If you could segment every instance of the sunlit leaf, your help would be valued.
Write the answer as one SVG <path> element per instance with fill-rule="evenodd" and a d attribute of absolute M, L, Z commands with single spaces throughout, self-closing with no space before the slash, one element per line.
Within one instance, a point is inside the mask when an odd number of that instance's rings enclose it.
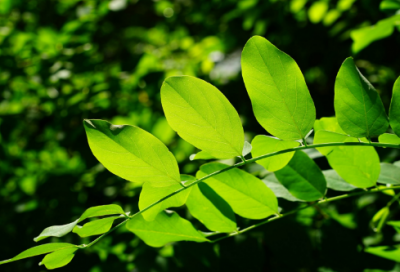
<path fill-rule="evenodd" d="M 79 219 L 78 223 L 88 218 L 101 216 L 119 214 L 125 214 L 121 207 L 118 205 L 114 204 L 110 204 L 108 205 L 104 205 L 92 207 L 86 210 Z"/>
<path fill-rule="evenodd" d="M 231 169 L 231 170 L 221 173 L 205 180 L 204 182 L 208 185 L 230 205 L 235 213 L 243 217 L 253 219 L 262 219 L 278 212 L 277 198 L 273 193 L 261 180 L 242 170 L 238 169 Z M 197 172 L 196 176 L 198 179 L 217 171 L 224 169 L 229 166 L 219 163 L 210 163 L 201 166 L 200 171 Z"/>
<path fill-rule="evenodd" d="M 45 256 L 41 263 L 42 264 L 48 269 L 54 269 L 62 267 L 70 263 L 75 255 L 75 252 L 79 249 L 77 248 L 68 248 L 60 250 L 59 250 L 49 254 Z"/>
<path fill-rule="evenodd" d="M 314 201 L 320 199 L 325 195 L 327 186 L 325 178 L 321 171 L 315 162 L 311 159 L 302 151 L 296 151 L 295 154 L 287 166 L 276 172 L 275 175 L 279 182 L 294 196 L 299 199 L 306 201 Z"/>
<path fill-rule="evenodd" d="M 349 135 L 355 137 L 365 137 L 369 138 L 380 135 L 386 131 L 389 125 L 388 119 L 386 115 L 384 107 L 379 95 L 374 88 L 369 82 L 361 73 L 356 66 L 352 58 L 347 58 L 342 65 L 338 73 L 335 83 L 335 98 L 334 103 L 337 120 L 341 128 Z"/>
<path fill-rule="evenodd" d="M 77 220 L 71 223 L 63 225 L 57 226 L 52 226 L 45 229 L 40 233 L 40 235 L 34 238 L 34 241 L 37 242 L 46 238 L 51 237 L 61 237 L 71 232 L 78 222 L 79 220 L 78 218 Z"/>
<path fill-rule="evenodd" d="M 102 234 L 110 230 L 114 221 L 115 220 L 122 217 L 116 216 L 114 217 L 109 217 L 92 221 L 87 223 L 82 226 L 76 226 L 73 230 L 73 232 L 77 234 L 81 237 L 85 237 Z"/>
<path fill-rule="evenodd" d="M 380 232 L 385 223 L 387 218 L 389 215 L 390 211 L 389 207 L 387 207 L 385 206 L 376 213 L 373 217 L 370 223 L 372 229 L 376 232 Z"/>
<path fill-rule="evenodd" d="M 252 144 L 253 148 L 252 152 L 252 156 L 256 157 L 274 152 L 292 148 L 299 146 L 300 144 L 299 142 L 291 141 L 284 141 L 270 137 L 262 135 L 258 135 L 253 139 Z M 261 165 L 269 171 L 274 172 L 282 168 L 287 165 L 293 156 L 295 152 L 289 152 L 283 154 L 270 157 L 257 161 L 257 163 Z"/>
<path fill-rule="evenodd" d="M 215 157 L 208 153 L 204 151 L 200 151 L 199 153 L 193 154 L 190 156 L 190 160 L 200 160 L 200 159 L 204 160 L 215 159 Z"/>
<path fill-rule="evenodd" d="M 385 143 L 389 144 L 400 145 L 400 137 L 394 134 L 385 133 L 381 135 L 380 134 L 379 139 L 378 137 L 380 143 Z"/>
<path fill-rule="evenodd" d="M 245 156 L 249 154 L 252 150 L 252 146 L 249 142 L 245 141 L 244 144 L 243 150 L 242 152 L 242 156 Z"/>
<path fill-rule="evenodd" d="M 390 122 L 390 126 L 391 126 L 395 134 L 400 137 L 400 76 L 396 81 L 393 88 L 392 97 L 389 113 Z"/>
<path fill-rule="evenodd" d="M 170 125 L 182 138 L 196 147 L 208 153 L 216 158 L 231 158 L 242 154 L 244 142 L 244 134 L 241 122 L 237 112 L 223 94 L 216 88 L 210 84 L 200 79 L 188 76 L 168 77 L 164 82 L 161 89 L 161 98 L 162 104 L 167 120 Z"/>
<path fill-rule="evenodd" d="M 400 247 L 399 245 L 395 245 L 393 246 L 385 246 L 369 247 L 365 249 L 365 252 L 381 257 L 387 259 L 397 262 L 400 262 Z"/>
<path fill-rule="evenodd" d="M 151 134 L 135 126 L 121 125 L 113 125 L 105 121 L 99 120 L 85 120 L 84 124 L 90 147 L 93 153 L 100 162 L 111 172 L 129 181 L 141 183 L 148 181 L 152 182 L 156 186 L 161 186 L 168 185 L 172 182 L 180 183 L 178 165 L 173 155 L 163 143 Z"/>
<path fill-rule="evenodd" d="M 315 120 L 315 108 L 303 76 L 296 62 L 289 56 L 277 48 L 266 39 L 258 36 L 254 36 L 246 44 L 242 54 L 242 68 L 243 78 L 252 103 L 254 113 L 259 123 L 271 134 L 283 140 L 296 140 L 303 139 L 312 128 Z"/>
<path fill-rule="evenodd" d="M 170 242 L 183 241 L 189 241 L 202 242 L 209 241 L 200 232 L 196 230 L 190 222 L 180 217 L 175 212 L 171 213 L 167 212 L 160 212 L 153 221 L 146 221 L 141 215 L 137 215 L 127 222 L 126 228 L 142 239 L 147 245 L 154 247 L 160 247 Z"/>
<path fill-rule="evenodd" d="M 186 204 L 192 216 L 194 217 L 204 224 L 208 229 L 212 231 L 227 232 L 231 232 L 236 230 L 236 221 L 234 213 L 232 209 L 226 201 L 220 196 L 209 186 L 205 183 L 200 183 L 194 186 L 189 196 Z"/>

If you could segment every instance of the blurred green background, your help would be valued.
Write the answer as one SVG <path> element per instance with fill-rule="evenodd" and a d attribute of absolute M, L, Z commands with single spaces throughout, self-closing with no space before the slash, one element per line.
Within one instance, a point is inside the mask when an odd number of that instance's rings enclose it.
<path fill-rule="evenodd" d="M 233 104 L 241 116 L 248 141 L 258 134 L 267 134 L 256 121 L 241 77 L 240 56 L 244 44 L 253 35 L 264 36 L 296 60 L 303 72 L 316 106 L 318 118 L 333 115 L 333 90 L 336 74 L 343 60 L 352 54 L 362 72 L 378 90 L 387 108 L 389 106 L 392 86 L 400 71 L 400 28 L 396 23 L 400 1 L 354 0 L 207 0 L 110 0 L 0 0 L 0 259 L 7 259 L 34 245 L 33 239 L 47 226 L 71 223 L 88 207 L 114 203 L 122 205 L 126 211 L 136 211 L 140 189 L 108 172 L 91 154 L 82 125 L 83 118 L 104 119 L 116 124 L 136 125 L 152 133 L 164 142 L 176 156 L 182 173 L 193 174 L 202 162 L 191 162 L 188 157 L 196 151 L 194 147 L 180 139 L 169 127 L 163 115 L 159 92 L 162 82 L 167 76 L 181 74 L 198 76 L 217 86 Z M 392 198 L 384 193 L 341 201 L 319 209 L 309 208 L 300 213 L 215 245 L 180 242 L 157 249 L 148 247 L 131 233 L 122 230 L 103 239 L 97 246 L 78 253 L 72 263 L 60 270 L 93 272 L 110 271 L 352 271 L 400 271 L 394 262 L 363 253 L 364 246 L 396 244 L 400 239 L 391 227 L 385 227 L 380 234 L 373 232 L 369 224 L 372 216 Z M 0 271 L 45 271 L 45 267 L 39 267 L 40 256 L 1 266 Z M 381 160 L 391 162 L 400 159 L 399 151 L 380 149 Z M 52 240 L 86 244 L 90 239 L 79 239 L 74 233 L 60 239 Z M 298 205 L 281 199 L 279 203 L 285 212 Z M 315 158 L 322 169 L 329 169 L 326 158 Z M 238 219 L 238 225 L 243 227 L 252 224 L 250 220 Z M 390 218 L 394 219 L 399 216 L 398 206 L 393 208 Z M 184 208 L 177 208 L 181 216 L 189 216 Z M 192 219 L 198 229 L 205 230 L 204 226 Z M 258 168 L 247 169 L 257 175 Z"/>

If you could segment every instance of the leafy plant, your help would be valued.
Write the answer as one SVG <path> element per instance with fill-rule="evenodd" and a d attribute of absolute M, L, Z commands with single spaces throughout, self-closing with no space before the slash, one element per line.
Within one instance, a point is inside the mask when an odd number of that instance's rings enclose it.
<path fill-rule="evenodd" d="M 167 77 L 161 89 L 161 99 L 168 123 L 185 140 L 202 151 L 191 158 L 213 160 L 202 165 L 195 177 L 181 174 L 176 159 L 164 144 L 153 135 L 136 126 L 114 125 L 102 120 L 83 120 L 90 148 L 97 159 L 111 172 L 142 187 L 139 203 L 139 212 L 131 214 L 114 204 L 89 208 L 74 222 L 61 226 L 54 226 L 47 228 L 35 238 L 36 242 L 51 237 L 61 237 L 72 231 L 82 237 L 99 236 L 88 244 L 50 243 L 33 247 L 10 259 L 0 262 L 3 264 L 47 253 L 41 263 L 50 269 L 66 266 L 72 259 L 77 251 L 92 246 L 105 236 L 123 225 L 150 246 L 160 247 L 172 242 L 188 241 L 213 243 L 251 230 L 262 225 L 311 207 L 354 196 L 400 189 L 399 166 L 394 164 L 381 163 L 374 147 L 400 148 L 398 100 L 399 80 L 395 84 L 390 112 L 390 124 L 395 134 L 387 133 L 389 122 L 378 93 L 357 68 L 352 58 L 346 59 L 339 71 L 335 86 L 335 108 L 337 117 L 316 119 L 316 111 L 304 78 L 295 61 L 264 38 L 256 36 L 250 39 L 243 50 L 242 59 L 243 76 L 253 107 L 256 118 L 271 136 L 259 135 L 254 138 L 251 145 L 245 141 L 244 133 L 238 113 L 221 92 L 210 84 L 190 76 Z M 378 232 L 386 223 L 392 205 L 400 196 L 394 195 L 393 199 L 371 219 L 371 226 Z M 203 224 L 210 232 L 198 231 L 192 223 L 175 212 L 166 209 L 184 205 L 188 207 L 189 213 Z M 270 172 L 269 182 L 264 182 L 255 176 L 239 168 L 257 162 Z M 324 172 L 304 151 L 315 148 L 326 157 L 332 169 Z M 371 247 L 366 252 L 397 261 L 399 248 Z M 282 212 L 278 204 L 278 197 L 302 203 L 294 210 Z M 261 221 L 249 226 L 237 226 L 235 215 Z M 327 188 L 339 191 L 355 191 L 330 198 L 326 197 Z M 237 164 L 227 165 L 217 159 L 240 159 Z M 81 226 L 77 225 L 88 218 L 97 218 Z M 398 230 L 398 222 L 392 221 L 388 223 Z M 379 142 L 372 142 L 373 138 L 379 136 Z M 314 143 L 309 137 L 314 131 Z M 114 221 L 123 219 L 116 224 L 113 228 Z"/>

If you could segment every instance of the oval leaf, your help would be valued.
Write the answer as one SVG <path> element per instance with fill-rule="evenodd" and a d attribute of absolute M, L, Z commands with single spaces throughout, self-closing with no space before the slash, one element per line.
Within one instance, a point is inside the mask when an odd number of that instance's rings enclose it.
<path fill-rule="evenodd" d="M 244 143 L 244 134 L 242 125 L 238 114 L 234 108 L 222 93 L 216 88 L 210 84 L 197 78 L 188 76 L 168 77 L 164 82 L 161 89 L 161 98 L 162 104 L 167 120 L 170 125 L 183 139 L 214 157 L 219 159 L 230 158 L 241 155 Z"/>
<path fill-rule="evenodd" d="M 331 167 L 336 170 L 339 175 L 347 182 L 359 188 L 367 188 L 375 185 L 380 173 L 380 159 L 374 147 L 362 146 L 335 146 L 331 147 L 317 148 L 320 152 L 326 156 Z M 315 144 L 321 143 L 338 142 L 358 142 L 358 139 L 341 134 L 322 130 L 316 132 L 314 139 Z"/>
<path fill-rule="evenodd" d="M 380 134 L 379 139 L 378 137 L 380 143 L 385 143 L 389 144 L 400 145 L 400 137 L 394 134 L 385 133 L 381 135 Z"/>
<path fill-rule="evenodd" d="M 160 247 L 168 243 L 178 241 L 189 241 L 202 242 L 209 241 L 200 232 L 196 230 L 190 222 L 180 217 L 175 212 L 169 213 L 161 211 L 153 221 L 147 221 L 139 214 L 128 221 L 126 227 L 141 239 L 148 245 L 154 247 Z"/>
<path fill-rule="evenodd" d="M 211 231 L 228 232 L 235 231 L 237 227 L 234 213 L 232 209 L 226 201 L 220 196 L 209 186 L 205 183 L 200 183 L 194 186 L 189 196 L 186 204 L 191 214 L 202 223 Z"/>
<path fill-rule="evenodd" d="M 73 230 L 73 232 L 77 234 L 81 237 L 86 237 L 95 235 L 99 235 L 105 233 L 111 229 L 113 222 L 117 219 L 122 217 L 118 216 L 115 216 L 117 217 L 111 217 L 100 219 L 93 221 L 87 223 L 81 227 L 82 226 L 76 226 Z"/>
<path fill-rule="evenodd" d="M 61 237 L 71 232 L 78 222 L 79 220 L 78 218 L 77 220 L 71 223 L 63 225 L 57 226 L 52 226 L 45 229 L 40 233 L 40 235 L 34 238 L 34 241 L 37 242 L 46 238 L 51 237 Z"/>
<path fill-rule="evenodd" d="M 316 114 L 315 107 L 302 74 L 296 62 L 289 56 L 277 48 L 266 39 L 258 36 L 254 36 L 246 44 L 243 51 L 241 59 L 243 78 L 252 103 L 254 113 L 259 123 L 271 134 L 283 140 L 295 140 L 304 139 L 313 126 Z"/>
<path fill-rule="evenodd" d="M 380 135 L 386 131 L 389 125 L 388 119 L 386 115 L 384 107 L 379 95 L 374 88 L 369 82 L 361 73 L 356 66 L 352 58 L 347 58 L 342 65 L 338 73 L 335 83 L 335 92 L 334 105 L 337 119 L 340 126 L 348 135 L 355 137 L 365 137 L 369 138 Z"/>
<path fill-rule="evenodd" d="M 235 213 L 243 217 L 253 219 L 262 219 L 274 214 L 278 214 L 278 209 L 277 198 L 273 193 L 262 181 L 250 174 L 239 169 L 231 169 L 231 170 L 221 173 L 205 180 L 204 182 L 208 185 L 230 205 Z M 229 166 L 219 163 L 210 163 L 201 166 L 200 171 L 197 172 L 196 177 L 199 179 L 214 172 L 219 171 Z"/>
<path fill-rule="evenodd" d="M 45 256 L 41 263 L 42 264 L 44 264 L 47 269 L 54 269 L 62 267 L 70 263 L 75 255 L 75 252 L 79 249 L 77 248 L 66 248 L 68 249 L 63 249 L 49 254 Z"/>
<path fill-rule="evenodd" d="M 165 145 L 155 137 L 149 133 L 135 126 L 121 125 L 114 125 L 102 120 L 85 120 L 84 124 L 90 147 L 93 153 L 100 162 L 111 172 L 129 181 L 141 183 L 149 181 L 161 187 L 172 182 L 180 183 L 178 166 L 175 158 Z"/>
<path fill-rule="evenodd" d="M 393 90 L 391 102 L 389 111 L 390 125 L 396 135 L 400 137 L 400 76 L 396 81 L 394 85 Z"/>
<path fill-rule="evenodd" d="M 274 173 L 272 173 L 268 175 L 262 180 L 267 186 L 269 188 L 273 191 L 276 196 L 276 197 L 285 199 L 289 201 L 295 202 L 298 201 L 302 202 L 303 201 L 295 197 L 279 182 Z"/>
<path fill-rule="evenodd" d="M 275 173 L 277 179 L 292 195 L 299 199 L 306 201 L 313 201 L 323 198 L 326 192 L 326 181 L 322 172 L 313 160 L 308 157 L 303 151 L 296 151 L 293 157 L 287 166 Z"/>
<path fill-rule="evenodd" d="M 300 142 L 288 141 L 284 141 L 270 137 L 262 135 L 258 135 L 253 139 L 252 144 L 253 147 L 252 152 L 252 156 L 255 157 L 274 152 L 299 146 Z M 266 158 L 267 159 L 258 160 L 257 163 L 261 165 L 270 172 L 274 172 L 281 169 L 289 163 L 295 152 L 286 153 Z"/>

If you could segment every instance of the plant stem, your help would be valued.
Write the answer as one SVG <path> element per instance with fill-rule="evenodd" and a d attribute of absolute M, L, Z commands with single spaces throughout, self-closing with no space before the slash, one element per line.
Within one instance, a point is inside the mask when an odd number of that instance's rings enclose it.
<path fill-rule="evenodd" d="M 227 238 L 238 235 L 260 226 L 284 217 L 297 213 L 297 212 L 310 207 L 317 206 L 321 204 L 335 201 L 351 197 L 368 194 L 369 193 L 374 193 L 383 191 L 393 189 L 393 190 L 400 189 L 400 186 L 392 186 L 394 187 L 376 188 L 372 189 L 368 191 L 364 191 L 348 194 L 346 194 L 330 198 L 327 198 L 316 202 L 311 204 L 305 205 L 303 206 L 283 214 L 280 215 L 282 216 L 275 216 L 271 218 L 265 220 L 261 222 L 248 227 L 239 231 L 233 232 L 226 235 L 217 239 L 210 241 L 210 243 L 214 243 Z M 391 200 L 395 199 L 393 202 L 399 197 L 400 197 L 400 193 L 397 195 Z"/>
<path fill-rule="evenodd" d="M 291 152 L 301 150 L 316 148 L 320 147 L 337 146 L 367 146 L 382 147 L 395 148 L 400 149 L 400 145 L 387 144 L 383 143 L 379 143 L 347 142 L 340 142 L 338 143 L 326 143 L 300 146 L 292 148 L 274 152 L 266 154 L 241 162 L 218 171 L 214 172 L 195 181 L 160 199 L 152 204 L 132 215 L 127 219 L 117 225 L 107 232 L 100 236 L 84 247 L 89 247 L 96 243 L 102 238 L 108 234 L 112 232 L 117 228 L 121 226 L 134 217 L 148 210 L 156 205 L 173 196 L 207 179 L 222 173 L 241 166 L 258 161 L 259 160 L 277 155 Z M 317 204 L 333 201 L 351 196 L 373 192 L 377 191 L 377 189 L 372 189 L 366 192 L 362 192 L 325 199 L 308 206 L 302 207 L 282 215 L 274 217 L 243 230 L 235 232 L 234 235 L 237 235 L 243 232 L 279 218 L 281 218 L 313 205 L 319 205 Z M 400 187 L 390 187 L 384 189 L 389 189 L 400 188 Z"/>

